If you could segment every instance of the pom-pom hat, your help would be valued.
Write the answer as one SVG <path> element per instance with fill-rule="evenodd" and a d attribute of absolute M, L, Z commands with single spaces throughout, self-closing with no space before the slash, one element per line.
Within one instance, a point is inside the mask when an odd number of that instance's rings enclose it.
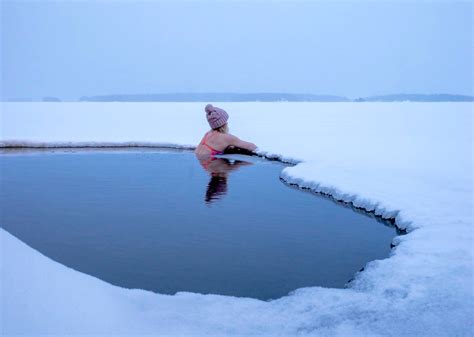
<path fill-rule="evenodd" d="M 227 123 L 229 117 L 226 111 L 220 108 L 216 107 L 210 104 L 205 105 L 205 109 L 207 120 L 209 124 L 212 129 L 216 129 L 221 127 Z"/>

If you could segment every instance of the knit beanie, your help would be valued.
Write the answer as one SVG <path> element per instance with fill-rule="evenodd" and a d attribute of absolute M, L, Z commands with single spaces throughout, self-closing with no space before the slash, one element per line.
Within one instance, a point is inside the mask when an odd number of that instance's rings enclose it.
<path fill-rule="evenodd" d="M 209 124 L 212 129 L 216 129 L 220 127 L 221 127 L 227 123 L 229 117 L 226 111 L 220 108 L 212 106 L 211 104 L 207 104 L 205 107 L 206 116 Z"/>

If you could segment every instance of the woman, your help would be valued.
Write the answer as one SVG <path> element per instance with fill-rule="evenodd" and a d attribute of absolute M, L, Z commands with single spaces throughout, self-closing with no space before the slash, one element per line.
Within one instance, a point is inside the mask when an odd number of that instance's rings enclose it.
<path fill-rule="evenodd" d="M 233 148 L 237 148 L 252 151 L 256 150 L 257 146 L 255 144 L 241 140 L 236 136 L 229 134 L 228 124 L 227 123 L 229 117 L 225 110 L 212 106 L 211 104 L 207 104 L 205 109 L 207 120 L 211 128 L 211 130 L 206 133 L 197 147 L 194 153 L 199 157 L 214 156 L 219 154 L 223 154 L 226 149 Z"/>

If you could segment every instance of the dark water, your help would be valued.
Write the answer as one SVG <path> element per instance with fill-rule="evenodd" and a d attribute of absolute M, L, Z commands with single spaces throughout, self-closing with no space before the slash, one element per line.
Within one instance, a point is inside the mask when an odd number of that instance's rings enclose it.
<path fill-rule="evenodd" d="M 278 298 L 297 288 L 309 286 L 342 287 L 369 261 L 387 257 L 395 230 L 384 223 L 318 196 L 286 186 L 278 179 L 284 164 L 239 156 L 249 161 L 222 159 L 200 163 L 192 153 L 149 150 L 119 151 L 70 151 L 59 150 L 12 154 L 7 151 L 0 155 L 1 173 L 1 224 L 6 230 L 45 255 L 67 266 L 123 287 L 145 289 L 168 294 L 184 291 L 253 297 L 263 299 Z"/>

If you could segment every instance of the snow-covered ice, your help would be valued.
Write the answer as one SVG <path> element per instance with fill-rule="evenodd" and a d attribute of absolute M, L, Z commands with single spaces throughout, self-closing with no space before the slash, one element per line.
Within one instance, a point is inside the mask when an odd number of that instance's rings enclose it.
<path fill-rule="evenodd" d="M 370 262 L 346 290 L 315 287 L 299 289 L 288 296 L 268 302 L 253 299 L 183 293 L 172 296 L 116 287 L 52 261 L 1 229 L 1 333 L 6 334 L 57 334 L 135 334 L 226 335 L 233 334 L 347 336 L 472 336 L 474 305 L 472 221 L 473 198 L 472 159 L 473 103 L 216 103 L 229 112 L 231 132 L 256 143 L 262 153 L 299 163 L 283 170 L 282 177 L 287 181 L 311 188 L 387 217 L 394 217 L 398 226 L 410 232 L 395 239 L 397 245 L 389 258 Z M 207 127 L 203 111 L 204 103 L 2 103 L 0 146 L 23 145 L 37 146 L 164 145 L 195 146 Z"/>

